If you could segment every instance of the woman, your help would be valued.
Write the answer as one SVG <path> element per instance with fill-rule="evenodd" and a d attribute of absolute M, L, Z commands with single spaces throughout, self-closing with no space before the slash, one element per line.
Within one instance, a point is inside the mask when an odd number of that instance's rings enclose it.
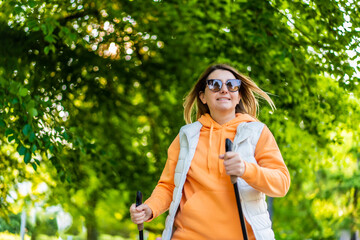
<path fill-rule="evenodd" d="M 258 106 L 254 93 L 263 97 L 274 109 L 274 104 L 268 95 L 264 92 L 250 79 L 239 73 L 236 69 L 224 64 L 217 64 L 206 69 L 185 99 L 184 108 L 184 117 L 188 124 L 182 127 L 178 135 L 168 149 L 168 158 L 164 169 L 159 181 L 150 198 L 143 204 L 137 207 L 133 204 L 130 208 L 131 219 L 134 223 L 139 224 L 152 219 L 169 210 L 162 239 L 242 239 L 242 235 L 233 186 L 229 176 L 236 176 L 249 239 L 275 239 L 273 233 L 265 199 L 265 194 L 272 197 L 283 197 L 287 192 L 290 185 L 290 176 L 275 140 L 269 129 L 255 118 Z M 225 152 L 225 138 L 231 139 L 234 143 L 233 151 Z M 197 121 L 191 124 L 191 117 L 195 107 Z"/>

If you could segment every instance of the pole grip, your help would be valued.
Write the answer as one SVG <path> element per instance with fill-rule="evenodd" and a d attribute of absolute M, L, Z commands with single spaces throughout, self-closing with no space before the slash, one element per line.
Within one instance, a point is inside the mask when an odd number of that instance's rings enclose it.
<path fill-rule="evenodd" d="M 142 195 L 141 191 L 137 191 L 136 200 L 136 207 L 142 204 Z M 138 226 L 138 230 L 141 231 L 144 229 L 144 225 L 143 223 L 141 224 L 136 225 Z"/>
<path fill-rule="evenodd" d="M 226 138 L 225 143 L 225 151 L 227 152 L 232 151 L 232 147 L 233 145 L 232 141 L 228 138 Z M 232 185 L 233 184 L 237 182 L 237 176 L 230 176 L 231 178 Z"/>

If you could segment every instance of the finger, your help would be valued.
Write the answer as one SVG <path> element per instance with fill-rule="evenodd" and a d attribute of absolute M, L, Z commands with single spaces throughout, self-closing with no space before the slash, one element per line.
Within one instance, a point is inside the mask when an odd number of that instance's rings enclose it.
<path fill-rule="evenodd" d="M 137 224 L 141 224 L 145 222 L 145 219 L 143 218 L 134 218 L 132 219 L 133 223 Z"/>
<path fill-rule="evenodd" d="M 141 221 L 143 222 L 145 218 L 145 213 L 143 212 L 141 213 L 131 215 L 131 218 L 133 222 L 141 222 Z"/>
<path fill-rule="evenodd" d="M 136 204 L 132 204 L 130 207 L 130 212 L 136 212 Z"/>
<path fill-rule="evenodd" d="M 243 164 L 241 160 L 235 159 L 230 159 L 232 160 L 224 161 L 224 165 L 225 169 L 229 170 L 232 169 L 236 169 L 240 168 Z"/>
<path fill-rule="evenodd" d="M 145 216 L 145 211 L 143 211 L 138 213 L 134 213 L 131 215 L 135 218 L 141 218 Z"/>
<path fill-rule="evenodd" d="M 225 167 L 226 174 L 232 176 L 236 176 L 240 177 L 244 174 L 245 170 L 245 165 L 241 164 L 239 165 L 233 165 Z"/>
<path fill-rule="evenodd" d="M 240 159 L 234 158 L 232 158 L 225 161 L 224 159 L 224 166 L 227 167 L 239 164 L 241 164 L 242 160 Z"/>
<path fill-rule="evenodd" d="M 144 211 L 149 207 L 145 204 L 142 204 L 138 206 L 137 205 L 136 209 L 138 212 L 143 211 Z"/>
<path fill-rule="evenodd" d="M 219 157 L 220 159 L 224 159 L 225 155 L 226 154 L 223 154 L 219 155 Z"/>
<path fill-rule="evenodd" d="M 224 160 L 226 160 L 226 161 L 235 157 L 238 155 L 236 152 L 226 152 L 224 155 Z"/>

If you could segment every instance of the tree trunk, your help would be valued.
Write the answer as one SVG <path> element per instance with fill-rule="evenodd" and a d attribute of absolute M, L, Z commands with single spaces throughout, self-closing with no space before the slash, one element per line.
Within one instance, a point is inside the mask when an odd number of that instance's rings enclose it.
<path fill-rule="evenodd" d="M 98 235 L 96 223 L 93 221 L 96 219 L 88 219 L 90 220 L 86 220 L 87 236 L 87 240 L 96 240 L 98 239 Z"/>
<path fill-rule="evenodd" d="M 95 210 L 97 203 L 98 197 L 96 192 L 92 192 L 89 197 L 88 204 L 89 208 L 87 212 L 86 219 L 87 236 L 87 240 L 98 240 L 97 221 L 96 222 Z"/>
<path fill-rule="evenodd" d="M 351 240 L 358 240 L 357 237 L 357 229 L 356 224 L 357 214 L 354 210 L 352 214 L 353 222 L 351 232 Z M 359 188 L 357 187 L 355 187 L 353 199 L 353 205 L 355 211 L 357 208 L 358 202 L 358 194 Z M 360 164 L 360 157 L 357 157 L 357 167 L 359 170 Z"/>

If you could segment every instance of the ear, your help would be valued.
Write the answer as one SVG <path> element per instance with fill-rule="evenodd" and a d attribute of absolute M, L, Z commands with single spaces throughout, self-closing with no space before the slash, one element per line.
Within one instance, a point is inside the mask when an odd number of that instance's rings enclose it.
<path fill-rule="evenodd" d="M 205 104 L 206 104 L 205 93 L 202 91 L 199 92 L 199 97 L 202 103 Z"/>

